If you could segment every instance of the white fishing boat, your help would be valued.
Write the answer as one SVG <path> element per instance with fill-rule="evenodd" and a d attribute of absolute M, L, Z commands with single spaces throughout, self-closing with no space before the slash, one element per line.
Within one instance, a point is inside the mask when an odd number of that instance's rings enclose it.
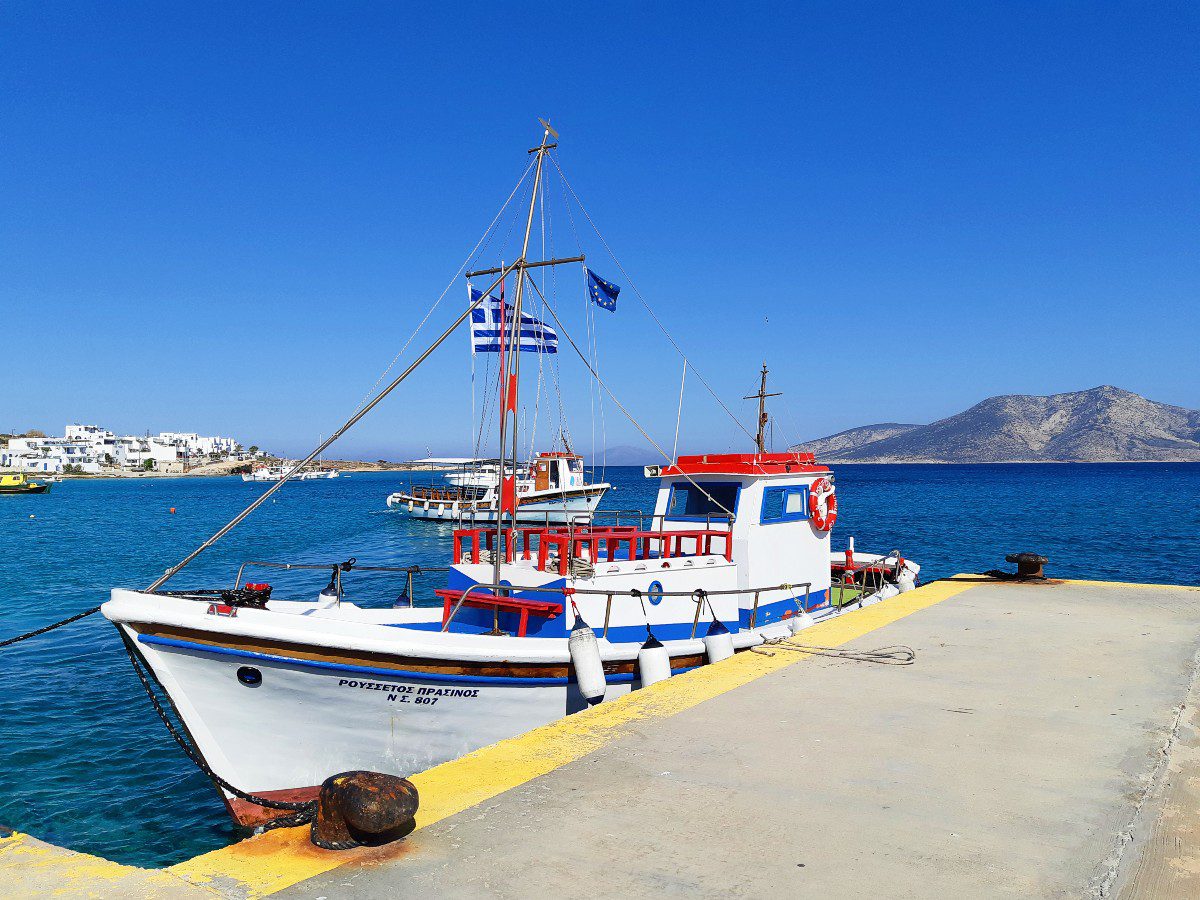
<path fill-rule="evenodd" d="M 517 472 L 510 466 L 505 469 L 513 479 L 516 493 L 516 516 L 518 522 L 551 524 L 582 523 L 589 521 L 610 485 L 606 483 L 587 483 L 582 456 L 570 452 L 546 451 L 538 454 L 525 470 Z M 500 497 L 503 481 L 498 464 L 491 461 L 443 475 L 444 482 L 410 483 L 404 490 L 388 495 L 387 506 L 417 519 L 484 523 L 495 522 L 500 512 Z"/>
<path fill-rule="evenodd" d="M 287 475 L 295 474 L 377 405 L 477 309 L 507 274 L 518 282 L 506 351 L 502 356 L 498 522 L 455 527 L 444 571 L 394 567 L 408 601 L 379 609 L 353 600 L 345 586 L 362 567 L 353 561 L 333 566 L 329 583 L 289 597 L 262 582 L 243 583 L 245 564 L 229 588 L 166 589 L 165 584 L 290 480 L 286 476 L 147 589 L 114 589 L 102 613 L 115 624 L 149 692 L 156 681 L 185 728 L 176 736 L 219 787 L 237 821 L 251 825 L 279 814 L 268 807 L 311 799 L 324 779 L 343 770 L 364 769 L 405 776 L 577 711 L 804 629 L 818 620 L 912 587 L 920 567 L 896 554 L 834 554 L 829 543 L 838 508 L 833 473 L 808 454 L 766 452 L 762 388 L 754 453 L 670 456 L 644 473 L 658 484 L 654 509 L 638 515 L 600 514 L 590 522 L 520 525 L 516 470 L 517 356 L 527 322 L 521 310 L 526 289 L 542 294 L 532 272 L 563 260 L 527 261 L 530 229 L 553 130 L 547 125 L 530 167 L 534 174 L 523 245 L 516 261 L 493 270 L 497 280 L 412 364 Z M 436 578 L 436 605 L 415 605 L 414 577 Z M 567 463 L 560 476 L 571 475 L 573 455 L 545 456 L 545 462 Z M 276 571 L 318 567 L 276 562 Z M 593 362 L 571 341 L 593 376 Z"/>
<path fill-rule="evenodd" d="M 242 473 L 242 480 L 246 482 L 280 482 L 286 478 L 292 481 L 307 481 L 332 479 L 340 476 L 340 472 L 332 469 L 307 469 L 300 471 L 294 471 L 300 465 L 295 462 L 286 462 L 276 465 L 261 465 L 253 467 L 250 472 Z"/>

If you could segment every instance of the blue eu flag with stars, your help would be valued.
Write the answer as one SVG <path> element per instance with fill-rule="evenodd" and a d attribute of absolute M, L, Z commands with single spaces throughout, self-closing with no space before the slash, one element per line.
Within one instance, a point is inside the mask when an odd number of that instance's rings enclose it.
<path fill-rule="evenodd" d="M 586 269 L 589 295 L 592 301 L 602 308 L 615 312 L 618 295 L 620 291 L 620 287 L 599 277 L 589 269 Z"/>

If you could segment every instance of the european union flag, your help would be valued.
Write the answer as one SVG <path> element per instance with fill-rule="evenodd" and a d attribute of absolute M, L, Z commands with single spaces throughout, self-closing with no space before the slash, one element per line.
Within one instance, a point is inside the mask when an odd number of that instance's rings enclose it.
<path fill-rule="evenodd" d="M 599 277 L 589 269 L 585 269 L 587 274 L 589 295 L 592 301 L 604 309 L 615 312 L 618 295 L 620 291 L 620 287 Z"/>

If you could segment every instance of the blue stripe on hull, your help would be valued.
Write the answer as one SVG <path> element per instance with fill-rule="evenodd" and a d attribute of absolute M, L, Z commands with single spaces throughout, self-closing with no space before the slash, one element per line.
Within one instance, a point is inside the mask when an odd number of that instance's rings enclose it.
<path fill-rule="evenodd" d="M 538 686 L 565 685 L 577 681 L 572 677 L 529 677 L 479 676 L 435 673 L 393 669 L 385 669 L 316 660 L 300 659 L 149 635 L 138 634 L 138 642 L 143 643 L 212 654 L 280 663 L 306 668 L 444 683 L 459 683 L 481 685 Z M 606 681 L 611 684 L 634 682 L 633 673 L 606 674 Z"/>
<path fill-rule="evenodd" d="M 759 605 L 755 619 L 755 628 L 779 622 L 796 614 L 798 606 L 805 606 L 803 597 L 787 598 L 770 603 Z M 808 599 L 807 611 L 812 611 L 822 607 L 827 601 L 827 591 L 812 591 Z M 752 610 L 743 608 L 740 612 L 739 628 L 749 629 Z"/>

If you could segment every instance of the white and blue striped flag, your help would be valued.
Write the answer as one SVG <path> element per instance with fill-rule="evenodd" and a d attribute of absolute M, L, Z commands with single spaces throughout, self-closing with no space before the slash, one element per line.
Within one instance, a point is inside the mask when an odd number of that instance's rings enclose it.
<path fill-rule="evenodd" d="M 471 312 L 472 352 L 500 352 L 501 306 L 502 300 L 489 296 L 482 304 Z M 556 332 L 549 326 L 534 317 L 522 312 L 519 332 L 519 348 L 521 352 L 558 353 L 558 340 Z M 505 341 L 511 336 L 513 305 L 505 303 L 504 309 Z M 472 288 L 470 294 L 472 302 L 478 301 L 483 294 Z"/>

